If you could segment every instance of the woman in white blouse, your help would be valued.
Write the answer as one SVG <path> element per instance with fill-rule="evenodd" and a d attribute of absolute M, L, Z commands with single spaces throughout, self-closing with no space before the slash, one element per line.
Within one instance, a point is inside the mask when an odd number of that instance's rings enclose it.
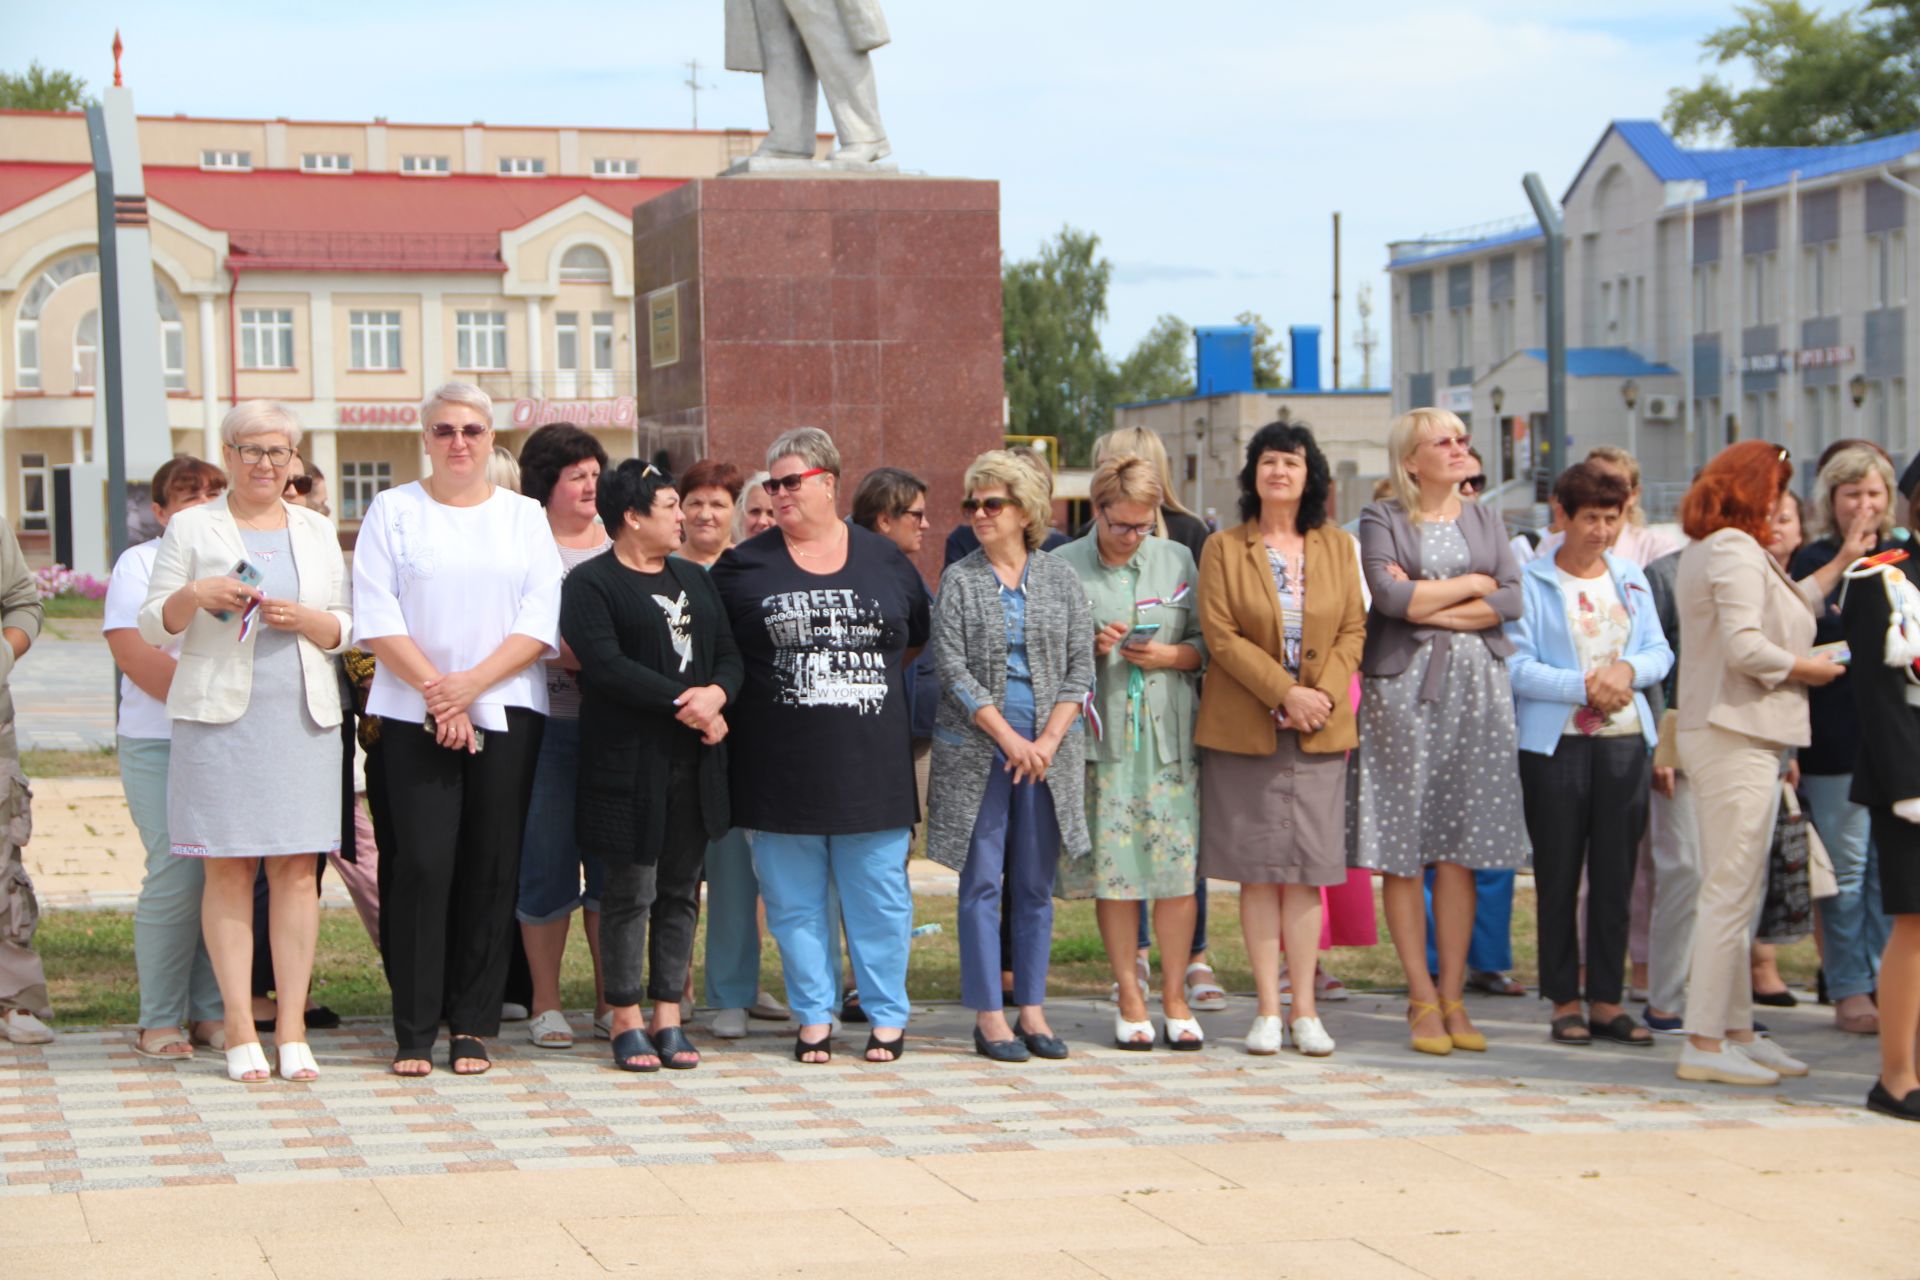
<path fill-rule="evenodd" d="M 365 514 L 352 566 L 357 613 L 356 642 L 378 658 L 367 712 L 380 716 L 396 848 L 380 860 L 382 949 L 392 994 L 397 1049 L 392 1070 L 402 1076 L 426 1076 L 440 1021 L 449 1024 L 449 1062 L 456 1074 L 481 1074 L 492 1065 L 482 1037 L 497 1035 L 510 949 L 522 831 L 549 700 L 539 662 L 557 656 L 561 561 L 540 504 L 489 482 L 486 463 L 493 449 L 492 401 L 471 383 L 448 383 L 434 392 L 420 413 L 431 475 L 378 495 Z"/>

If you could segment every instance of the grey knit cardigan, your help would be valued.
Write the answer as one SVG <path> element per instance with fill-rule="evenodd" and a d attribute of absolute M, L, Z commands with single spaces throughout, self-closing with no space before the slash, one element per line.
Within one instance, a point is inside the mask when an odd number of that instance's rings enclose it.
<path fill-rule="evenodd" d="M 963 688 L 976 703 L 1004 707 L 1007 647 L 999 580 L 982 552 L 977 549 L 944 571 L 933 615 L 932 642 L 942 693 L 936 716 L 931 762 L 927 853 L 931 859 L 957 871 L 963 867 L 994 763 L 995 745 L 975 723 L 955 692 Z M 1094 681 L 1093 623 L 1084 588 L 1073 568 L 1046 552 L 1033 551 L 1026 577 L 1026 645 L 1038 725 L 1043 727 L 1056 702 L 1082 702 Z M 1082 724 L 1077 720 L 1056 754 L 1047 776 L 1065 854 L 1076 859 L 1092 851 L 1084 811 L 1085 743 Z"/>

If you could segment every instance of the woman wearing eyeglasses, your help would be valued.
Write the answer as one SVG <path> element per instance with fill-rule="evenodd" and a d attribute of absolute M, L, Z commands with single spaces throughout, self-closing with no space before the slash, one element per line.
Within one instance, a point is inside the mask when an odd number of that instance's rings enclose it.
<path fill-rule="evenodd" d="M 829 888 L 838 892 L 863 1004 L 873 1027 L 863 1056 L 871 1062 L 892 1062 L 902 1054 L 909 1009 L 905 983 L 913 905 L 905 868 L 911 828 L 918 815 L 902 667 L 927 642 L 929 623 L 924 587 L 912 564 L 889 540 L 840 519 L 836 506 L 841 456 L 826 432 L 804 426 L 779 435 L 768 450 L 766 489 L 774 499 L 776 528 L 729 550 L 711 569 L 745 665 L 745 684 L 730 713 L 732 821 L 746 830 L 769 925 L 782 954 L 789 1003 L 800 1026 L 794 1052 L 801 1063 L 828 1062 L 836 977 L 830 944 Z"/>
<path fill-rule="evenodd" d="M 1092 531 L 1054 554 L 1078 573 L 1091 610 L 1095 661 L 1094 694 L 1086 727 L 1086 808 L 1092 857 L 1068 860 L 1060 869 L 1061 897 L 1096 900 L 1096 916 L 1119 994 L 1114 1039 L 1122 1050 L 1149 1050 L 1155 1036 L 1137 966 L 1139 918 L 1149 900 L 1161 951 L 1162 995 L 1168 1045 L 1177 1050 L 1198 1050 L 1205 1039 L 1184 992 L 1195 923 L 1199 825 L 1198 765 L 1193 744 L 1197 676 L 1206 656 L 1195 607 L 1196 571 L 1191 553 L 1180 541 L 1153 536 L 1163 497 L 1160 472 L 1151 460 L 1120 453 L 1099 465 L 1089 486 L 1096 517 Z"/>
<path fill-rule="evenodd" d="M 1499 513 L 1479 502 L 1462 502 L 1457 486 L 1475 472 L 1465 426 L 1455 414 L 1438 408 L 1417 408 L 1396 419 L 1388 439 L 1395 496 L 1363 510 L 1359 540 L 1372 602 L 1361 669 L 1365 678 L 1350 800 L 1351 863 L 1383 873 L 1385 916 L 1409 985 L 1411 1048 L 1432 1055 L 1487 1048 L 1463 1006 L 1468 948 L 1475 920 L 1475 870 L 1522 866 L 1530 853 L 1519 784 L 1516 721 L 1505 660 L 1514 650 L 1502 629 L 1523 607 L 1519 572 Z M 1423 871 L 1434 865 L 1433 912 L 1439 979 L 1427 970 Z"/>
<path fill-rule="evenodd" d="M 169 764 L 167 828 L 174 855 L 205 860 L 202 926 L 225 1011 L 225 1049 L 230 1079 L 257 1083 L 270 1075 L 252 1014 L 253 884 L 263 861 L 270 888 L 271 939 L 279 1013 L 275 1029 L 279 1071 L 286 1080 L 313 1080 L 319 1071 L 306 1041 L 304 1014 L 317 936 L 319 856 L 339 848 L 342 809 L 341 702 L 332 656 L 344 650 L 351 626 L 344 560 L 329 522 L 281 497 L 302 431 L 289 410 L 259 399 L 233 407 L 223 421 L 224 461 L 234 483 L 225 495 L 175 515 L 166 526 L 139 619 L 140 637 L 153 646 L 179 641 L 180 655 L 167 691 L 167 711 L 173 722 Z"/>
<path fill-rule="evenodd" d="M 1061 858 L 1085 859 L 1091 851 L 1084 804 L 1085 746 L 1076 721 L 1093 683 L 1093 616 L 1076 571 L 1040 548 L 1049 526 L 1050 496 L 1044 478 L 1007 450 L 990 450 L 967 469 L 962 509 L 980 546 L 948 568 L 942 578 L 935 613 L 935 662 L 944 693 L 936 715 L 930 787 L 928 857 L 960 872 L 958 926 L 963 1004 L 976 1013 L 975 1047 L 978 1054 L 1003 1063 L 1068 1056 L 1066 1043 L 1053 1033 L 1044 1013 L 1056 871 Z M 1001 914 L 1009 921 L 1013 1002 L 1019 1017 L 1010 1028 L 1003 1011 Z"/>
<path fill-rule="evenodd" d="M 558 607 L 564 567 L 542 505 L 489 482 L 487 467 L 493 447 L 492 399 L 470 383 L 447 383 L 422 406 L 423 439 L 432 471 L 425 479 L 377 494 L 362 523 L 353 566 L 359 644 L 378 658 L 367 710 L 379 718 L 396 848 L 380 859 L 382 948 L 392 994 L 397 1049 L 392 1070 L 409 1078 L 428 1075 L 440 1021 L 449 1024 L 451 1068 L 458 1074 L 481 1074 L 492 1065 L 483 1038 L 498 1034 L 511 943 L 522 837 L 549 699 L 540 661 L 558 657 Z"/>

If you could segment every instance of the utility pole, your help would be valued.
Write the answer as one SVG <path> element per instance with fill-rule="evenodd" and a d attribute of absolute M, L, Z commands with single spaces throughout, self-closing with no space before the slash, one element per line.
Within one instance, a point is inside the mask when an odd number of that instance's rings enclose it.
<path fill-rule="evenodd" d="M 1523 187 L 1546 238 L 1547 285 L 1546 290 L 1548 424 L 1545 465 L 1549 478 L 1557 476 L 1566 463 L 1567 445 L 1566 362 L 1565 232 L 1559 210 L 1548 195 L 1538 173 L 1528 173 L 1523 180 Z"/>
<path fill-rule="evenodd" d="M 701 91 L 718 87 L 711 84 L 702 84 L 699 80 L 699 63 L 697 58 L 688 60 L 689 76 L 683 83 L 690 90 L 692 110 L 692 129 L 699 129 L 698 116 L 698 96 Z"/>
<path fill-rule="evenodd" d="M 1338 391 L 1342 388 L 1341 372 L 1341 212 L 1335 211 L 1332 216 L 1333 256 L 1332 327 L 1331 335 L 1332 357 L 1332 389 Z"/>

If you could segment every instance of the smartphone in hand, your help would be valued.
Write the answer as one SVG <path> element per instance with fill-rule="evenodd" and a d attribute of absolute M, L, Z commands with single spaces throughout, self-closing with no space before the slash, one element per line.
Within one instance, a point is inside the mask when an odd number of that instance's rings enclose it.
<path fill-rule="evenodd" d="M 249 561 L 243 558 L 230 569 L 228 575 L 248 587 L 257 587 L 263 578 L 263 572 Z M 213 616 L 224 622 L 230 620 L 233 616 L 231 611 L 224 610 L 215 612 Z M 257 606 L 257 602 L 248 606 L 248 614 Z"/>
<path fill-rule="evenodd" d="M 1156 623 L 1136 623 L 1122 644 L 1123 649 L 1142 645 L 1151 642 L 1162 624 Z"/>

